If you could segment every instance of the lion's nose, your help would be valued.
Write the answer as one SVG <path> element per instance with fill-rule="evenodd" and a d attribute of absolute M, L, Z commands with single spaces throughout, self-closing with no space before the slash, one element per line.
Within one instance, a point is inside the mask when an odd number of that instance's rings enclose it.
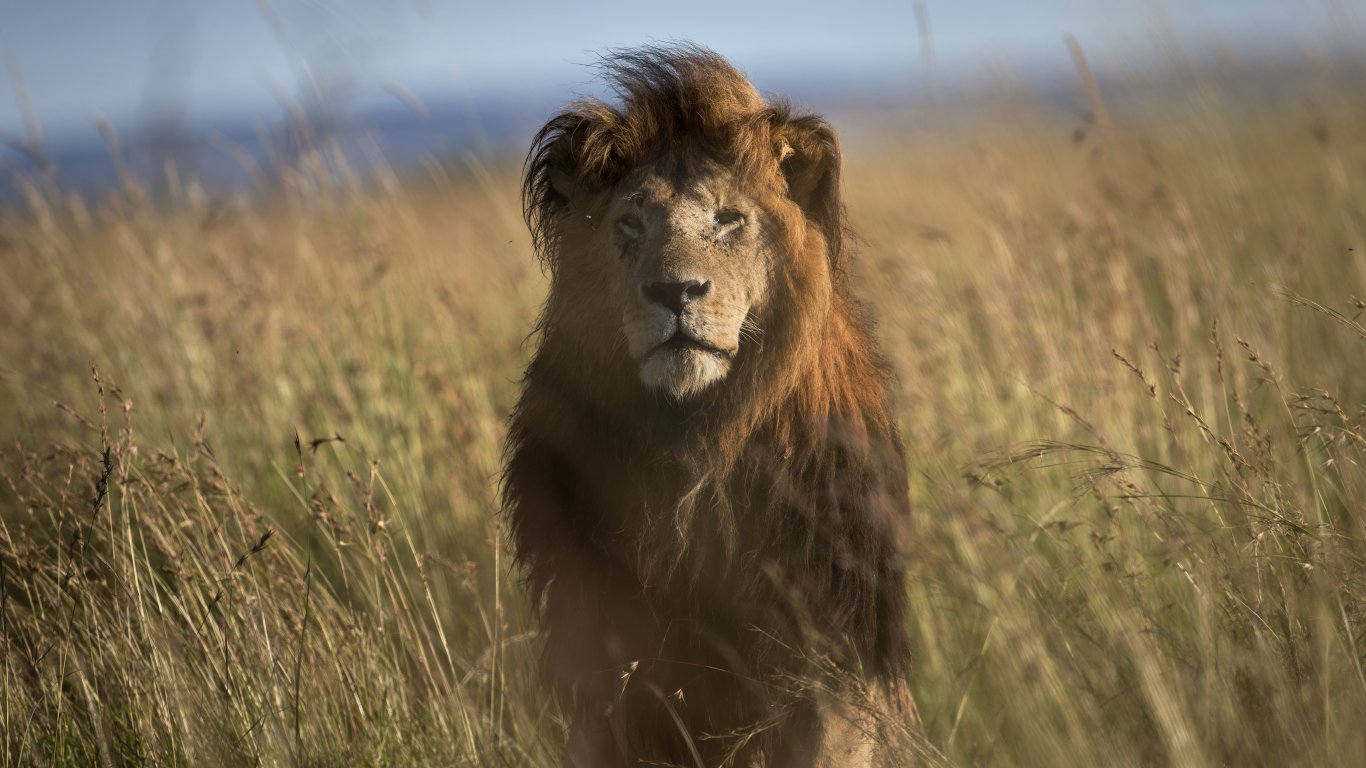
<path fill-rule="evenodd" d="M 710 289 L 712 282 L 693 279 L 683 282 L 659 282 L 649 283 L 642 286 L 642 293 L 648 301 L 660 304 L 669 308 L 676 314 L 681 314 L 685 305 L 706 295 Z"/>

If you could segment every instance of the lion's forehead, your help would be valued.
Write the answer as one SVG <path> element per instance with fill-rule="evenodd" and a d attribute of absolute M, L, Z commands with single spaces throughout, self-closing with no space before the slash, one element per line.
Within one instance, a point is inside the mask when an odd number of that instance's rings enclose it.
<path fill-rule="evenodd" d="M 626 202 L 648 203 L 668 207 L 672 201 L 689 198 L 714 204 L 726 196 L 735 194 L 739 187 L 736 170 L 731 166 L 707 157 L 698 157 L 686 151 L 664 155 L 639 167 L 624 180 L 622 199 Z"/>

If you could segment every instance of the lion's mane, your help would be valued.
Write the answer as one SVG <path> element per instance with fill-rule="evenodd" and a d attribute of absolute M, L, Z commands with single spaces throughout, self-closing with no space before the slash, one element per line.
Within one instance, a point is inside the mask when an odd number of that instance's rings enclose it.
<path fill-rule="evenodd" d="M 709 50 L 677 45 L 613 53 L 601 65 L 620 103 L 582 99 L 551 119 L 536 137 L 526 162 L 523 191 L 525 214 L 552 284 L 535 332 L 536 349 L 509 427 L 503 501 L 512 545 L 544 627 L 546 675 L 575 717 L 596 717 L 632 684 L 683 713 L 687 728 L 718 733 L 776 717 L 790 699 L 774 681 L 801 679 L 825 663 L 876 682 L 898 678 L 907 664 L 903 577 L 896 532 L 908 513 L 904 459 L 889 399 L 888 372 L 874 349 L 869 318 L 851 293 L 847 271 L 850 241 L 840 193 L 840 149 L 827 122 L 758 95 L 745 77 Z M 760 202 L 768 234 L 789 260 L 771 276 L 771 301 L 726 381 L 684 402 L 642 388 L 600 298 L 588 290 L 592 270 L 612 269 L 612 261 L 584 252 L 607 191 L 630 170 L 665 153 L 701 151 L 730 165 Z M 657 738 L 638 715 L 630 743 Z M 679 667 L 724 669 L 700 681 Z M 667 699 L 677 684 L 687 705 Z M 757 738 L 747 748 L 761 751 L 774 746 Z"/>

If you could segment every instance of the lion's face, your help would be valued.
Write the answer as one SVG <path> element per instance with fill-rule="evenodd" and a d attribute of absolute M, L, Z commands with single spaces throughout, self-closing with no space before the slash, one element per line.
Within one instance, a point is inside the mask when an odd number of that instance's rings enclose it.
<path fill-rule="evenodd" d="M 843 212 L 839 187 L 840 152 L 834 130 L 819 116 L 796 114 L 782 101 L 767 102 L 741 74 L 713 54 L 694 53 L 660 60 L 627 56 L 613 77 L 621 106 L 586 98 L 551 118 L 534 138 L 523 181 L 524 208 L 537 251 L 551 271 L 552 282 L 542 327 L 574 342 L 581 351 L 569 365 L 598 375 L 632 369 L 642 386 L 672 400 L 702 402 L 704 392 L 737 403 L 744 392 L 758 392 L 760 379 L 771 387 L 799 350 L 811 350 L 829 306 L 842 257 Z M 612 385 L 636 386 L 616 373 Z"/>
<path fill-rule="evenodd" d="M 604 242 L 600 252 L 611 261 L 610 301 L 620 309 L 621 329 L 603 329 L 603 333 L 621 333 L 643 384 L 681 401 L 725 379 L 742 347 L 756 336 L 755 318 L 765 303 L 771 260 L 762 229 L 764 219 L 758 206 L 741 189 L 730 169 L 708 160 L 691 163 L 659 161 L 638 169 L 615 187 L 599 232 Z"/>

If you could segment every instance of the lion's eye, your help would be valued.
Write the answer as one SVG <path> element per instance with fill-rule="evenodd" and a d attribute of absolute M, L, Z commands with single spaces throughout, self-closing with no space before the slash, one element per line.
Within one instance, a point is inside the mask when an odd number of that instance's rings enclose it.
<path fill-rule="evenodd" d="M 619 232 L 630 239 L 638 239 L 643 233 L 643 225 L 640 219 L 630 214 L 619 219 L 616 225 Z"/>
<path fill-rule="evenodd" d="M 731 209 L 724 209 L 716 213 L 714 227 L 718 236 L 726 234 L 744 225 L 746 220 L 745 216 L 737 210 Z"/>

